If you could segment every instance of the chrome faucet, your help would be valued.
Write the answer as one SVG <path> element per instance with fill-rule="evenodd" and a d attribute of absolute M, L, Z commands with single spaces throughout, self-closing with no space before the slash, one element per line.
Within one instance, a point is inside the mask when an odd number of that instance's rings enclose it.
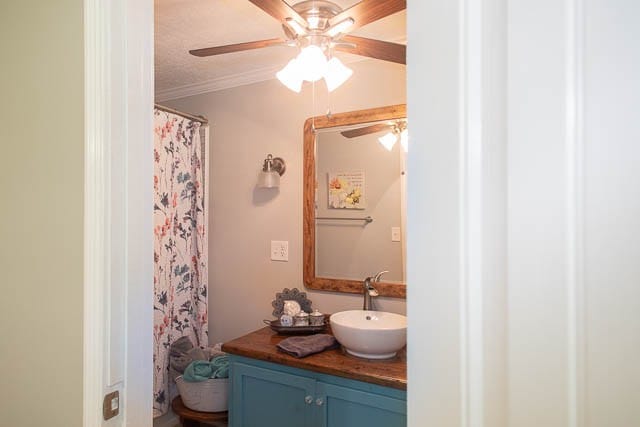
<path fill-rule="evenodd" d="M 364 279 L 363 286 L 363 291 L 364 297 L 363 310 L 373 310 L 372 302 L 371 297 L 378 297 L 379 293 L 372 284 L 380 282 L 381 276 L 389 271 L 385 270 L 377 273 L 372 277 L 368 277 Z"/>

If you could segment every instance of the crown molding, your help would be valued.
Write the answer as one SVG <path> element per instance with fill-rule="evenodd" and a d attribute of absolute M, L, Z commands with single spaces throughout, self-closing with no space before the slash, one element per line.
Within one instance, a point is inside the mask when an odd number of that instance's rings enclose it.
<path fill-rule="evenodd" d="M 242 73 L 236 73 L 229 75 L 222 76 L 217 78 L 161 90 L 155 91 L 155 102 L 162 102 L 201 94 L 213 92 L 270 80 L 274 79 L 276 73 L 282 68 L 282 64 L 277 66 L 260 68 Z M 372 59 L 364 57 L 356 57 L 355 55 L 351 58 L 342 60 L 346 64 L 355 63 Z M 406 36 L 389 39 L 389 41 L 397 43 L 406 43 Z"/>
<path fill-rule="evenodd" d="M 218 78 L 158 91 L 155 94 L 155 102 L 162 102 L 207 93 L 218 91 L 251 84 L 275 79 L 276 73 L 282 68 L 282 64 L 274 67 L 267 67 L 240 73 L 224 76 Z M 343 63 L 348 64 L 371 60 L 365 57 L 356 57 L 343 60 Z"/>
<path fill-rule="evenodd" d="M 275 67 L 268 67 L 249 71 L 242 73 L 238 73 L 196 83 L 176 87 L 158 91 L 156 91 L 155 96 L 156 102 L 164 102 L 170 100 L 212 92 L 269 80 L 275 78 L 275 74 L 282 67 L 279 66 Z"/>

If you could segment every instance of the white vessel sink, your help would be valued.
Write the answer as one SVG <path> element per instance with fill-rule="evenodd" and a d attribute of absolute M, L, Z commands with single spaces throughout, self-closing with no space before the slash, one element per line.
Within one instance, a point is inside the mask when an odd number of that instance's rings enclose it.
<path fill-rule="evenodd" d="M 370 359 L 384 359 L 394 357 L 398 351 L 406 345 L 406 331 L 407 325 L 406 316 L 387 312 L 377 311 L 351 310 L 336 313 L 330 316 L 331 328 L 336 339 L 343 345 L 347 352 L 355 356 Z"/>

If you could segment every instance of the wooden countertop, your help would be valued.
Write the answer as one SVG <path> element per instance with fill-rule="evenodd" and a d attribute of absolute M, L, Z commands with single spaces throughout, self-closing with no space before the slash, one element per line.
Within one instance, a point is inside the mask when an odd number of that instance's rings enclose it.
<path fill-rule="evenodd" d="M 341 349 L 328 350 L 302 358 L 296 358 L 278 350 L 276 344 L 289 336 L 281 335 L 267 327 L 258 330 L 223 344 L 222 351 L 232 354 L 326 374 L 352 379 L 398 389 L 407 390 L 406 348 L 400 351 L 395 358 L 384 360 L 370 360 L 358 358 L 348 354 Z"/>

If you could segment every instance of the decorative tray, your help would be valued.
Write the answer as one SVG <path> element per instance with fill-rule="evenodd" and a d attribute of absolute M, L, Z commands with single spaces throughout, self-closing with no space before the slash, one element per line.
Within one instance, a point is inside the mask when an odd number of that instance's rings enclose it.
<path fill-rule="evenodd" d="M 283 326 L 279 320 L 264 320 L 264 323 L 268 325 L 271 329 L 280 334 L 287 335 L 305 335 L 317 333 L 322 332 L 326 329 L 327 325 L 326 319 L 323 325 L 307 326 Z"/>

